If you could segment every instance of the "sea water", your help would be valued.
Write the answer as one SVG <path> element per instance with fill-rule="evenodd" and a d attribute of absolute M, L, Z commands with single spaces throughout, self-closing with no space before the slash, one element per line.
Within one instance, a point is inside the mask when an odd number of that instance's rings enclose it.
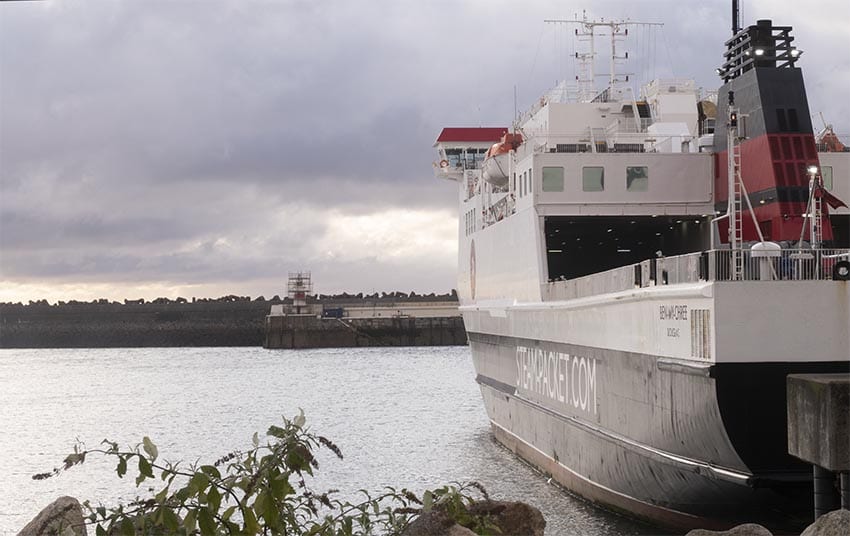
<path fill-rule="evenodd" d="M 329 453 L 319 456 L 320 466 L 313 484 L 316 490 L 338 489 L 343 497 L 356 498 L 359 488 L 380 492 L 385 486 L 404 487 L 420 492 L 453 482 L 478 481 L 495 499 L 521 500 L 539 507 L 547 520 L 547 535 L 659 535 L 659 530 L 604 512 L 566 493 L 493 441 L 467 347 L 419 347 L 294 350 L 267 350 L 259 348 L 185 348 L 0 350 L 0 534 L 14 534 L 52 500 L 64 494 L 108 505 L 146 493 L 147 487 L 135 488 L 134 478 L 117 479 L 113 462 L 94 458 L 54 478 L 36 481 L 31 476 L 59 466 L 77 440 L 94 449 L 105 438 L 123 445 L 137 445 L 147 435 L 157 444 L 161 460 L 209 463 L 228 452 L 250 447 L 252 434 L 304 411 L 309 428 L 338 444 L 345 458 L 341 461 Z"/>

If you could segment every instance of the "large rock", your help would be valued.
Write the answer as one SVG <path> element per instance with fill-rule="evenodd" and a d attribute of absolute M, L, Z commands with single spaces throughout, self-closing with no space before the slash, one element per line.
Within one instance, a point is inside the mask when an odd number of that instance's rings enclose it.
<path fill-rule="evenodd" d="M 452 532 L 453 536 L 467 536 L 474 533 L 470 530 L 455 523 L 443 509 L 434 509 L 429 512 L 421 514 L 411 523 L 406 527 L 401 536 L 441 536 Z M 468 534 L 462 532 L 467 530 Z M 455 531 L 460 530 L 459 534 Z"/>
<path fill-rule="evenodd" d="M 740 525 L 725 531 L 716 531 L 704 529 L 695 529 L 688 532 L 685 536 L 773 536 L 771 532 L 766 528 L 758 524 L 749 523 Z"/>
<path fill-rule="evenodd" d="M 494 521 L 504 535 L 543 536 L 546 524 L 545 520 L 539 509 L 522 502 L 511 502 L 486 500 L 474 503 L 470 508 L 470 513 L 477 515 L 489 515 Z"/>
<path fill-rule="evenodd" d="M 19 532 L 17 536 L 87 536 L 87 530 L 84 522 L 82 508 L 80 504 L 75 498 L 64 496 L 59 498 L 41 511 L 38 515 Z"/>
<path fill-rule="evenodd" d="M 821 516 L 812 524 L 807 527 L 801 536 L 845 536 L 850 534 L 850 510 L 843 509 L 830 512 Z"/>
<path fill-rule="evenodd" d="M 499 530 L 499 534 L 515 536 L 543 536 L 546 523 L 541 512 L 535 507 L 519 502 L 512 502 L 484 500 L 472 504 L 469 509 L 469 513 L 478 516 L 488 516 L 490 520 Z M 471 530 L 455 523 L 443 509 L 436 508 L 429 512 L 421 515 L 410 524 L 403 533 L 403 536 L 469 536 L 475 534 Z"/>

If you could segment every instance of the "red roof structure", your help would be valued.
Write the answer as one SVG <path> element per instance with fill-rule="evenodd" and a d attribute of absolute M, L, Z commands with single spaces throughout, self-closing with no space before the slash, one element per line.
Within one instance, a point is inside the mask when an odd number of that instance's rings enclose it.
<path fill-rule="evenodd" d="M 435 143 L 446 142 L 490 142 L 494 143 L 500 141 L 502 135 L 509 130 L 505 127 L 447 127 L 442 130 Z"/>

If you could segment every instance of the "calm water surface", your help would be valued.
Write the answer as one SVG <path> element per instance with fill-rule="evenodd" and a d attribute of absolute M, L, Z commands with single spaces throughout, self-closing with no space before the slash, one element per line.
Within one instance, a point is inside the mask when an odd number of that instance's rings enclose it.
<path fill-rule="evenodd" d="M 92 448 L 106 437 L 123 445 L 136 444 L 147 434 L 158 445 L 161 459 L 210 462 L 230 450 L 249 447 L 251 435 L 296 414 L 302 407 L 313 430 L 337 442 L 346 459 L 323 455 L 314 489 L 336 488 L 349 495 L 362 488 L 378 491 L 387 485 L 420 491 L 450 482 L 474 480 L 482 483 L 495 498 L 524 500 L 541 508 L 547 521 L 547 535 L 650 535 L 659 531 L 598 510 L 564 493 L 492 440 L 467 347 L 426 347 L 300 350 L 266 350 L 258 348 L 61 349 L 37 350 L 0 350 L 0 476 L 0 534 L 14 534 L 45 505 L 62 494 L 112 505 L 117 498 L 132 499 L 138 492 L 132 479 L 118 480 L 112 464 L 93 460 L 47 481 L 32 481 L 31 475 L 58 466 L 77 438 Z"/>

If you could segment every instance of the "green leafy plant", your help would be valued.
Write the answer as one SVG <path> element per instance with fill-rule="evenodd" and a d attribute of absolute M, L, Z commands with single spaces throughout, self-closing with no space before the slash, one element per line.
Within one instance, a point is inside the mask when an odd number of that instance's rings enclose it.
<path fill-rule="evenodd" d="M 421 499 L 409 490 L 389 487 L 375 495 L 360 489 L 361 502 L 352 502 L 336 499 L 336 490 L 319 493 L 312 491 L 304 477 L 320 467 L 314 453 L 326 448 L 342 459 L 341 450 L 327 438 L 314 434 L 305 427 L 306 420 L 302 412 L 292 420 L 283 418 L 283 426 L 270 426 L 264 443 L 255 432 L 249 450 L 229 452 L 211 464 L 194 464 L 184 468 L 178 463 L 161 461 L 157 446 L 147 436 L 135 447 L 122 450 L 117 443 L 104 440 L 99 448 L 87 450 L 79 443 L 65 459 L 62 466 L 50 472 L 33 475 L 34 480 L 48 478 L 85 462 L 90 455 L 102 455 L 116 459 L 116 473 L 121 478 L 134 473 L 137 487 L 159 481 L 162 488 L 149 487 L 149 496 L 111 507 L 83 502 L 89 524 L 94 525 L 96 536 L 169 534 L 180 535 L 260 535 L 338 536 L 382 534 L 399 534 L 419 514 L 435 509 L 443 510 L 450 518 L 480 534 L 499 533 L 488 517 L 472 515 L 469 510 L 477 494 L 487 499 L 486 490 L 478 483 L 450 485 L 423 494 Z"/>

